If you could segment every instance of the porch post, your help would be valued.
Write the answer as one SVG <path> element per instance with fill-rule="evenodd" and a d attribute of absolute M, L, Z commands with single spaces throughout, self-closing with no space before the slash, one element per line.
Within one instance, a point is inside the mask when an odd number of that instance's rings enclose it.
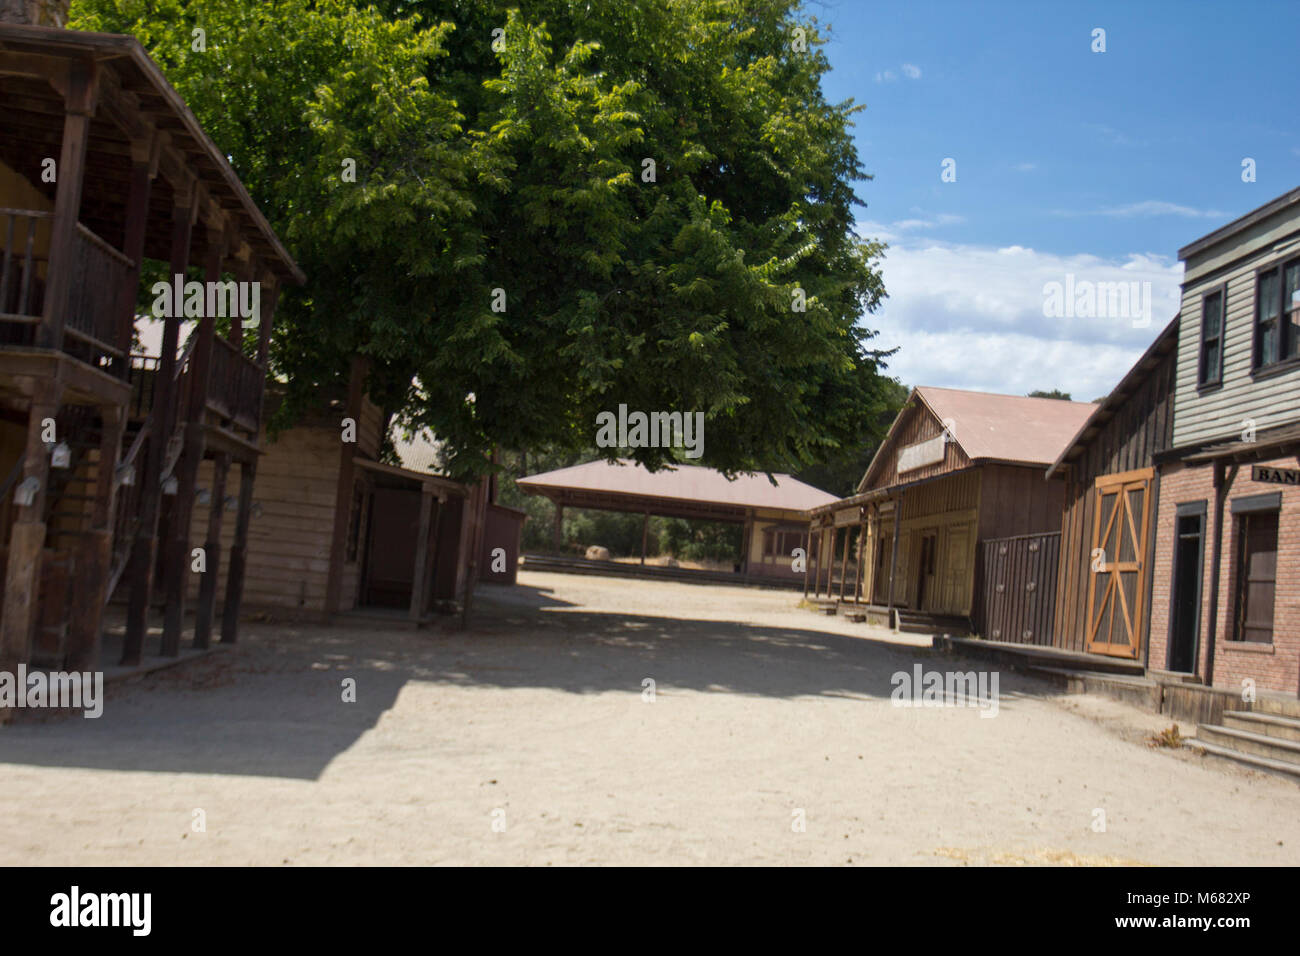
<path fill-rule="evenodd" d="M 140 663 L 151 600 L 161 498 L 162 475 L 176 418 L 177 392 L 175 376 L 180 316 L 165 318 L 160 360 L 156 375 L 147 458 L 140 498 L 140 521 L 130 559 L 130 587 L 122 662 L 127 665 Z M 197 206 L 195 185 L 191 177 L 183 189 L 178 187 L 175 194 L 170 262 L 170 282 L 178 274 L 184 276 L 188 267 L 190 244 Z"/>
<path fill-rule="evenodd" d="M 811 525 L 812 519 L 810 516 L 809 523 L 809 527 L 804 533 L 805 564 L 803 592 L 805 600 L 808 596 L 808 592 L 810 568 L 812 563 L 811 545 Z"/>
<path fill-rule="evenodd" d="M 234 539 L 231 551 L 225 599 L 223 606 L 221 644 L 236 644 L 244 581 L 248 531 L 257 463 L 256 458 L 240 462 L 240 489 Z"/>
<path fill-rule="evenodd" d="M 61 349 L 68 304 L 73 281 L 73 265 L 75 261 L 77 232 L 85 169 L 85 156 L 91 118 L 95 114 L 98 73 L 97 64 L 91 60 L 71 60 L 69 64 L 67 89 L 62 90 L 65 97 L 65 113 L 60 156 L 56 169 L 57 186 L 47 268 L 47 284 L 41 322 L 36 331 L 36 346 L 43 348 Z"/>
<path fill-rule="evenodd" d="M 416 547 L 414 558 L 412 586 L 412 595 L 409 610 L 409 617 L 412 622 L 417 624 L 423 616 L 427 574 L 430 530 L 433 502 L 433 489 L 427 485 L 422 485 Z"/>
<path fill-rule="evenodd" d="M 125 412 L 120 406 L 101 407 L 102 430 L 96 474 L 90 533 L 80 549 L 77 557 L 66 663 L 70 671 L 93 671 L 99 669 L 102 640 L 101 627 L 112 554 L 112 529 L 115 501 L 115 476 L 125 424 Z"/>
<path fill-rule="evenodd" d="M 130 349 L 134 326 L 136 298 L 146 237 L 149 200 L 159 158 L 160 140 L 156 133 L 149 138 L 133 140 L 131 146 L 132 162 L 122 252 L 134 263 L 118 306 L 120 313 L 118 339 L 114 344 L 126 357 L 129 369 Z"/>
<path fill-rule="evenodd" d="M 217 584 L 221 563 L 221 532 L 223 521 L 226 484 L 231 460 L 229 454 L 220 454 L 214 459 L 213 474 L 206 539 L 204 544 L 205 556 L 205 570 L 201 577 L 195 620 L 193 647 L 200 650 L 209 648 L 214 617 Z"/>
<path fill-rule="evenodd" d="M 647 510 L 643 517 L 643 531 L 641 543 L 640 563 L 641 567 L 645 565 L 648 537 L 648 525 L 649 513 Z"/>
<path fill-rule="evenodd" d="M 1214 511 L 1214 523 L 1211 565 L 1209 619 L 1204 682 L 1207 687 L 1213 687 L 1215 656 L 1217 642 L 1221 553 L 1225 504 L 1225 500 L 1238 471 L 1238 466 L 1233 464 L 1225 479 L 1225 463 L 1221 460 L 1215 460 L 1213 467 L 1213 484 L 1215 496 Z"/>
<path fill-rule="evenodd" d="M 553 531 L 553 548 L 557 554 L 562 553 L 562 542 L 563 530 L 562 532 L 564 506 L 557 498 L 555 501 L 555 511 Z"/>
<path fill-rule="evenodd" d="M 895 576 L 899 544 L 902 504 L 902 493 L 894 501 L 894 511 L 893 532 L 891 546 L 891 556 L 888 589 L 887 609 L 892 611 L 893 607 L 895 588 Z"/>
<path fill-rule="evenodd" d="M 15 505 L 16 517 L 10 533 L 3 611 L 0 615 L 0 669 L 13 672 L 18 664 L 29 661 L 34 626 L 46 528 L 44 514 L 49 471 L 50 453 L 42 439 L 42 422 L 57 415 L 56 385 L 42 384 L 40 393 L 33 397 L 30 407 L 22 477 L 22 483 L 35 479 L 35 496 L 29 505 Z M 0 710 L 0 721 L 5 713 Z"/>
<path fill-rule="evenodd" d="M 841 569 L 841 577 L 839 589 L 838 599 L 843 602 L 847 571 L 847 563 L 850 547 L 850 542 L 852 526 L 847 524 L 844 528 L 844 543 L 842 552 Z"/>

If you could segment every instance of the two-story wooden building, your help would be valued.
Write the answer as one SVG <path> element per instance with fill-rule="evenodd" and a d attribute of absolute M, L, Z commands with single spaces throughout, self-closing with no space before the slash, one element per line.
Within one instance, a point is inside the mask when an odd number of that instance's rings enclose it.
<path fill-rule="evenodd" d="M 1179 250 L 1184 265 L 1171 447 L 1156 456 L 1160 477 L 1160 505 L 1156 523 L 1151 625 L 1150 667 L 1194 675 L 1210 686 L 1296 695 L 1300 690 L 1300 187 Z"/>
<path fill-rule="evenodd" d="M 0 553 L 5 581 L 0 615 L 0 669 L 24 662 L 89 670 L 99 666 L 102 610 L 119 583 L 129 594 L 123 663 L 140 661 L 151 608 L 163 598 L 163 654 L 178 654 L 187 580 L 193 572 L 188 537 L 200 462 L 212 458 L 220 472 L 238 466 L 241 477 L 226 579 L 226 607 L 239 608 L 258 450 L 263 390 L 276 289 L 304 279 L 216 145 L 133 37 L 0 22 L 0 431 Z M 165 262 L 172 277 L 201 266 L 207 280 L 261 293 L 255 322 L 230 320 L 228 337 L 218 337 L 215 311 L 205 308 L 183 350 L 179 336 L 184 313 L 165 317 L 160 354 L 152 358 L 132 354 L 142 263 L 148 258 Z M 213 587 L 199 597 L 200 621 L 211 621 Z M 235 640 L 237 614 L 228 614 L 221 639 Z M 212 553 L 206 562 L 212 582 L 221 556 Z M 202 647 L 209 637 L 201 626 L 194 639 Z M 222 522 L 219 503 L 211 521 Z"/>
<path fill-rule="evenodd" d="M 978 584 L 988 578 L 984 546 L 1013 539 L 1046 537 L 1031 553 L 1055 569 L 1055 536 L 1059 534 L 1063 496 L 1062 484 L 1045 480 L 1044 472 L 1095 409 L 1092 404 L 930 387 L 915 387 L 867 469 L 855 495 L 811 511 L 810 539 L 821 539 L 808 568 L 806 593 L 813 598 L 849 604 L 869 619 L 919 627 L 972 628 L 1000 639 L 1004 635 L 993 619 L 1005 613 L 1000 604 L 982 598 Z M 1024 609 L 1026 619 L 1039 621 L 1028 640 L 1049 640 L 1053 589 L 1047 573 Z"/>

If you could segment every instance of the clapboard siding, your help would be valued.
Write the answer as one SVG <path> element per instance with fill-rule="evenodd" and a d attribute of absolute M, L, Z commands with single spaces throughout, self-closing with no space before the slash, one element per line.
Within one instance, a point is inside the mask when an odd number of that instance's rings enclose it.
<path fill-rule="evenodd" d="M 914 398 L 911 405 L 900 413 L 902 418 L 894 435 L 885 447 L 880 459 L 875 462 L 858 490 L 863 492 L 892 485 L 901 482 L 910 482 L 956 471 L 967 467 L 972 463 L 956 442 L 948 441 L 943 461 L 910 470 L 899 476 L 897 469 L 898 456 L 904 447 L 939 437 L 944 431 L 944 426 L 919 399 Z"/>
<path fill-rule="evenodd" d="M 280 433 L 275 441 L 264 440 L 256 478 L 254 501 L 261 510 L 250 519 L 244 595 L 245 605 L 289 608 L 312 612 L 323 612 L 334 518 L 334 499 L 339 459 L 339 435 L 333 428 L 293 428 Z M 224 596 L 236 514 L 228 511 L 223 516 L 220 567 L 217 580 L 218 605 Z M 191 548 L 202 547 L 207 534 L 208 507 L 197 504 L 191 529 Z M 212 489 L 214 463 L 207 459 L 200 468 L 198 487 Z M 225 495 L 238 497 L 240 480 L 239 467 L 230 468 Z M 199 574 L 189 576 L 191 600 L 197 596 Z"/>
<path fill-rule="evenodd" d="M 1064 497 L 1053 645 L 1066 650 L 1085 651 L 1086 620 L 1094 526 L 1095 482 L 1098 477 L 1152 467 L 1154 454 L 1170 447 L 1173 437 L 1174 384 L 1179 350 L 1172 348 L 1144 374 L 1135 368 L 1120 386 L 1131 389 L 1114 416 L 1102 425 L 1069 467 Z M 1139 586 L 1146 589 L 1151 563 L 1148 558 L 1146 578 Z"/>
<path fill-rule="evenodd" d="M 1252 377 L 1257 269 L 1300 257 L 1300 246 L 1274 251 L 1300 237 L 1300 212 L 1285 209 L 1187 260 L 1182 296 L 1173 441 L 1176 448 L 1240 435 L 1248 418 L 1260 430 L 1294 421 L 1300 416 L 1300 366 L 1270 377 Z M 1198 391 L 1198 380 L 1203 296 L 1227 284 L 1222 387 Z"/>

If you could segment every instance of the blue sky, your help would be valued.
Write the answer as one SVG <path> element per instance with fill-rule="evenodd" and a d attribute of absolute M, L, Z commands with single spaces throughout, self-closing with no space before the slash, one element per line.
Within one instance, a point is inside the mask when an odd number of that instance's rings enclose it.
<path fill-rule="evenodd" d="M 829 98 L 864 104 L 855 132 L 864 167 L 875 179 L 860 184 L 859 232 L 891 244 L 882 268 L 889 299 L 864 324 L 880 330 L 879 347 L 901 347 L 889 370 L 905 382 L 1013 393 L 1059 386 L 1084 401 L 1106 394 L 1177 310 L 1178 248 L 1300 184 L 1300 128 L 1296 96 L 1300 81 L 1300 1 L 1240 2 L 979 2 L 830 0 L 810 3 L 806 11 L 833 28 L 825 52 L 834 68 L 824 82 Z M 1044 283 L 1066 281 L 1067 273 L 1079 281 L 1151 282 L 1151 324 L 1113 318 L 1044 318 Z M 956 182 L 941 182 L 941 162 L 955 159 Z M 1256 182 L 1241 181 L 1244 158 L 1254 159 Z M 1093 30 L 1105 29 L 1105 52 L 1093 52 Z"/>

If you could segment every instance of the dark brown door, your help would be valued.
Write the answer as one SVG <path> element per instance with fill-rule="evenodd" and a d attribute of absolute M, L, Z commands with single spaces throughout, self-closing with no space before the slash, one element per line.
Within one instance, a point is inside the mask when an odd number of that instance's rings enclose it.
<path fill-rule="evenodd" d="M 933 585 L 935 568 L 935 553 L 938 534 L 934 531 L 926 531 L 921 535 L 916 584 L 916 598 L 915 607 L 919 610 L 929 610 L 925 602 L 930 598 Z"/>
<path fill-rule="evenodd" d="M 387 488 L 376 488 L 372 499 L 364 590 L 361 603 L 372 606 L 404 608 L 410 606 L 421 492 Z"/>

